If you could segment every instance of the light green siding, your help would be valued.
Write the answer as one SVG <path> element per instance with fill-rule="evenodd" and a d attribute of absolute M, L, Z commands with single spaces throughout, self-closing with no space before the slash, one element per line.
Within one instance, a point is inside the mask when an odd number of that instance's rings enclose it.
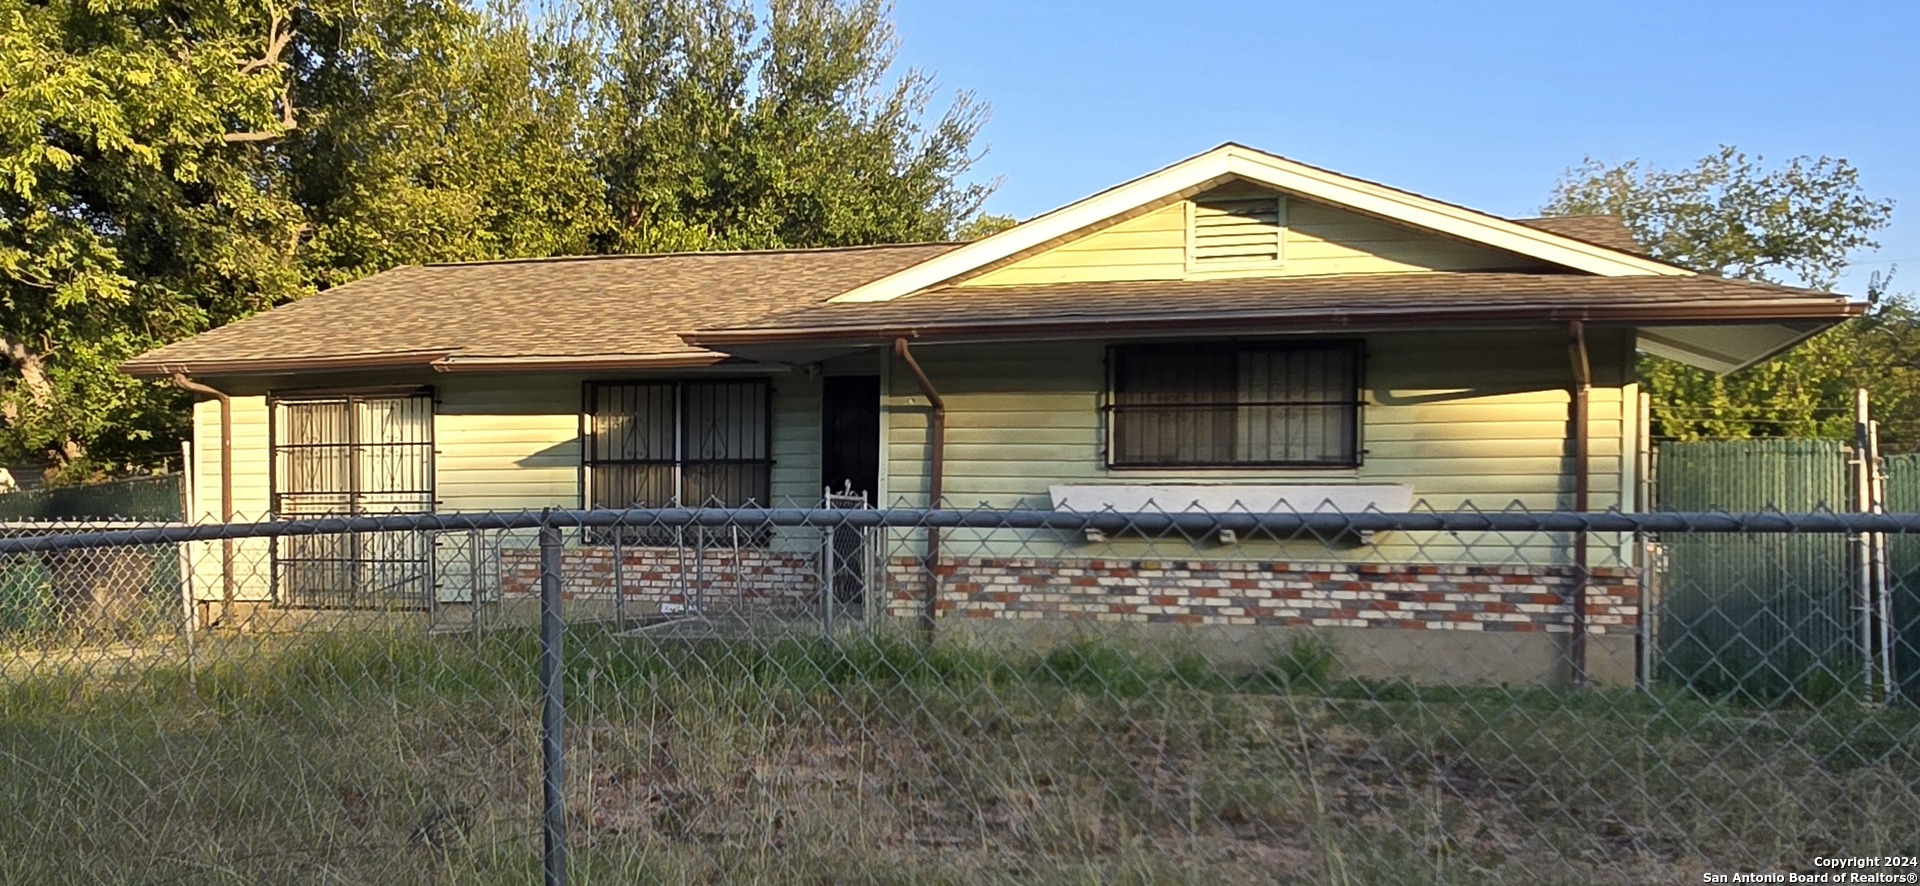
<path fill-rule="evenodd" d="M 812 371 L 793 371 L 774 376 L 774 402 L 772 494 L 776 505 L 809 507 L 820 505 L 825 488 L 822 475 L 822 402 L 823 378 L 835 375 L 882 375 L 884 362 L 879 354 L 870 352 L 823 361 Z"/>
<path fill-rule="evenodd" d="M 1552 509 L 1572 504 L 1565 431 L 1571 374 L 1562 330 L 1368 334 L 1364 416 L 1365 462 L 1353 470 L 1111 470 L 1105 467 L 1105 342 L 984 345 L 920 345 L 915 352 L 948 402 L 946 501 L 954 506 L 1050 506 L 1049 485 L 1074 482 L 1407 483 L 1425 506 Z M 436 395 L 436 490 L 441 511 L 519 510 L 580 504 L 579 375 L 432 377 Z M 1590 407 L 1592 508 L 1631 507 L 1636 408 L 1629 370 L 1631 350 L 1624 334 L 1599 331 L 1591 343 L 1596 378 Z M 773 503 L 812 505 L 820 496 L 820 373 L 793 371 L 774 374 Z M 882 502 L 925 504 L 928 406 L 909 373 L 892 371 L 883 394 Z M 255 390 L 235 397 L 235 494 L 243 518 L 268 515 L 270 455 L 266 399 Z M 194 476 L 199 514 L 218 516 L 218 406 L 206 401 L 197 405 Z M 266 542 L 238 543 L 243 598 L 267 596 L 271 562 Z M 1026 534 L 998 539 L 978 551 L 1012 548 L 1036 554 L 1076 549 L 1071 538 Z M 1383 536 L 1381 552 L 1463 553 L 1455 540 Z M 218 597 L 218 546 L 196 554 L 201 599 Z M 827 363 L 825 373 L 872 371 L 881 366 L 877 352 Z M 815 543 L 808 533 L 787 532 L 777 543 L 796 550 Z M 1488 545 L 1484 560 L 1514 557 L 1512 545 Z M 1327 556 L 1315 542 L 1288 553 L 1294 556 Z M 448 561 L 440 569 L 465 584 L 465 567 Z M 954 533 L 949 549 L 963 555 L 969 534 Z M 1556 539 L 1535 538 L 1527 544 L 1556 549 Z M 317 386 L 280 382 L 275 391 Z"/>
<path fill-rule="evenodd" d="M 1171 280 L 1258 276 L 1284 277 L 1360 273 L 1417 273 L 1498 270 L 1545 267 L 1536 260 L 1379 220 L 1299 197 L 1287 198 L 1282 262 L 1272 267 L 1228 271 L 1194 268 L 1187 260 L 1188 202 L 1177 201 L 1011 259 L 963 281 L 960 285 L 979 286 L 1137 280 Z M 1274 192 L 1229 185 L 1202 196 Z"/>
<path fill-rule="evenodd" d="M 1364 465 L 1347 470 L 1118 470 L 1105 467 L 1105 346 L 1101 343 L 1050 343 L 1044 346 L 922 345 L 914 351 L 947 402 L 946 500 L 955 506 L 1052 507 L 1047 488 L 1055 483 L 1404 483 L 1413 486 L 1416 500 L 1436 509 L 1571 506 L 1572 488 L 1566 431 L 1572 373 L 1564 331 L 1542 330 L 1365 335 L 1368 355 L 1364 395 Z M 1595 376 L 1590 407 L 1592 509 L 1631 505 L 1620 493 L 1631 477 L 1629 348 L 1619 333 L 1600 333 L 1591 342 Z M 894 373 L 888 395 L 888 498 L 925 502 L 928 405 L 910 376 Z M 1026 537 L 1018 543 L 1033 553 L 1050 542 Z M 1434 544 L 1403 537 L 1382 544 Z"/>
<path fill-rule="evenodd" d="M 270 463 L 265 459 L 250 456 L 267 453 L 269 426 L 265 398 L 260 396 L 237 396 L 232 398 L 234 469 L 233 493 L 235 514 L 239 519 L 259 519 L 267 516 L 270 509 Z M 220 492 L 220 409 L 217 401 L 205 400 L 195 404 L 194 414 L 195 424 L 193 470 L 191 480 L 196 493 L 192 518 L 218 520 L 222 503 Z"/>
<path fill-rule="evenodd" d="M 268 442 L 269 421 L 264 396 L 236 396 L 232 398 L 234 479 L 232 492 L 235 518 L 244 522 L 270 517 Z M 193 461 L 190 476 L 195 499 L 188 519 L 195 522 L 219 522 L 222 518 L 220 467 L 220 408 L 215 400 L 196 402 L 194 413 Z M 271 542 L 264 539 L 237 539 L 231 542 L 235 567 L 234 596 L 236 600 L 261 600 L 270 597 Z M 192 581 L 196 596 L 204 601 L 223 598 L 221 542 L 197 542 L 191 544 Z"/>
<path fill-rule="evenodd" d="M 817 503 L 822 495 L 820 450 L 821 442 L 821 381 L 804 373 L 790 373 L 775 378 L 773 406 L 773 450 L 774 463 L 771 480 L 773 504 Z"/>
<path fill-rule="evenodd" d="M 439 511 L 515 510 L 580 506 L 580 408 L 584 378 L 576 376 L 460 376 L 435 378 L 435 481 Z M 801 372 L 773 375 L 774 450 L 773 495 L 776 500 L 811 500 L 819 497 L 819 380 Z M 268 514 L 270 454 L 265 396 L 235 397 L 235 463 L 236 503 L 241 516 L 258 517 Z M 203 401 L 195 409 L 195 480 L 201 512 L 218 512 L 218 408 L 214 401 Z M 277 385 L 275 391 L 292 391 L 311 386 Z"/>
<path fill-rule="evenodd" d="M 438 509 L 445 511 L 514 510 L 577 506 L 579 499 L 581 382 L 575 378 L 522 377 L 457 378 L 438 386 L 435 422 L 435 472 Z"/>
<path fill-rule="evenodd" d="M 435 387 L 435 486 L 438 511 L 513 511 L 578 507 L 582 503 L 580 417 L 584 376 L 532 375 L 449 375 L 424 379 Z M 247 520 L 271 517 L 268 399 L 254 390 L 285 392 L 321 387 L 346 388 L 421 382 L 420 378 L 370 374 L 361 378 L 253 380 L 230 388 L 248 392 L 234 397 L 234 486 L 237 515 Z M 771 484 L 774 503 L 815 503 L 820 496 L 820 382 L 815 376 L 796 372 L 773 375 L 774 465 Z M 196 404 L 193 479 L 200 519 L 219 519 L 219 410 L 211 400 Z M 271 585 L 271 545 L 262 539 L 235 542 L 239 599 L 268 599 Z M 464 599 L 461 590 L 472 585 L 468 540 L 446 539 L 438 550 L 442 601 Z M 203 543 L 195 553 L 197 596 L 205 601 L 221 595 L 219 545 Z M 805 533 L 782 533 L 779 545 L 789 548 L 812 545 Z M 833 365 L 853 370 L 873 363 L 841 361 Z M 530 537 L 509 543 L 530 544 Z"/>

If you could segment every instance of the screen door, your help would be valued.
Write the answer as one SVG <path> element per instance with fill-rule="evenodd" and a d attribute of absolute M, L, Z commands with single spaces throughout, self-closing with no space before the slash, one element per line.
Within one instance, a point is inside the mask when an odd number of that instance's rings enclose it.
<path fill-rule="evenodd" d="M 283 519 L 432 512 L 433 508 L 433 400 L 428 391 L 401 394 L 282 397 L 273 402 L 274 513 Z M 326 608 L 425 608 L 432 592 L 432 537 L 427 532 L 407 531 L 282 537 L 276 542 L 274 563 L 276 599 L 284 606 Z"/>

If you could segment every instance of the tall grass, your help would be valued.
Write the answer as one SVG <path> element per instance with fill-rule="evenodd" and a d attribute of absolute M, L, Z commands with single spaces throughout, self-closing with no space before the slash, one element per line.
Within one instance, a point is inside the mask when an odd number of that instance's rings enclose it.
<path fill-rule="evenodd" d="M 1895 840 L 1901 816 L 1920 811 L 1920 726 L 1911 714 L 1845 705 L 1768 710 L 1674 694 L 1437 687 L 1342 678 L 1332 647 L 1306 636 L 1248 674 L 1093 640 L 1020 655 L 900 640 L 653 643 L 585 627 L 569 632 L 564 661 L 569 707 L 567 788 L 577 881 L 1184 882 L 1645 882 L 1743 866 L 1765 868 L 1821 845 L 1841 849 Z M 134 657 L 19 657 L 7 662 L 0 698 L 0 882 L 525 882 L 538 872 L 535 638 L 512 631 L 481 636 L 353 635 L 230 637 Z"/>

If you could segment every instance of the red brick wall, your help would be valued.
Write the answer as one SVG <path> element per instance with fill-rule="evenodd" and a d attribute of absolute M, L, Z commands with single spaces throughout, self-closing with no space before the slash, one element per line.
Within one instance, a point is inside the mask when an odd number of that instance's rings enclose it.
<path fill-rule="evenodd" d="M 1567 632 L 1570 628 L 1574 572 L 1571 567 L 1416 565 L 1154 560 L 1079 560 L 1032 558 L 955 558 L 942 561 L 937 612 L 944 617 L 1244 625 L 1333 626 L 1513 632 Z M 682 553 L 672 548 L 626 547 L 617 572 L 610 546 L 567 549 L 562 566 L 566 597 L 612 598 L 617 575 L 627 600 L 685 604 L 689 593 L 711 600 L 802 601 L 814 599 L 817 587 L 812 556 L 749 548 Z M 1587 592 L 1588 625 L 1592 634 L 1630 633 L 1638 623 L 1638 570 L 1612 567 L 1593 569 Z M 924 586 L 921 561 L 905 556 L 889 561 L 884 585 L 890 614 L 908 618 L 919 614 Z M 538 551 L 531 549 L 502 550 L 502 589 L 507 596 L 538 592 Z"/>
<path fill-rule="evenodd" d="M 1575 571 L 1570 567 L 1517 567 L 1201 561 L 1052 560 L 1035 558 L 961 558 L 942 561 L 936 612 L 944 617 L 1247 625 L 1332 626 L 1520 632 L 1569 632 Z M 1638 570 L 1595 567 L 1588 585 L 1587 614 L 1591 634 L 1630 633 L 1638 623 Z M 919 614 L 925 590 L 923 565 L 915 558 L 895 558 L 888 565 L 889 613 L 904 617 Z"/>
<path fill-rule="evenodd" d="M 592 546 L 568 549 L 562 555 L 563 595 L 568 598 L 613 598 L 617 581 L 626 598 L 634 601 L 685 603 L 689 594 L 718 602 L 740 598 L 755 600 L 804 599 L 813 596 L 816 584 L 812 556 L 749 548 L 714 550 L 699 553 L 668 548 L 630 547 L 622 549 L 620 568 L 616 571 L 613 547 Z M 510 596 L 539 593 L 539 553 L 537 549 L 504 549 L 500 552 L 503 593 Z"/>

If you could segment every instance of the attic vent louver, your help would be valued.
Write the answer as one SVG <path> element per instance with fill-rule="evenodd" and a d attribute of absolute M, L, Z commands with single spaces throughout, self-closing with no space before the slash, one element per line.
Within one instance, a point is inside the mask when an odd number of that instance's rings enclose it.
<path fill-rule="evenodd" d="M 1285 222 L 1284 199 L 1274 194 L 1249 197 L 1202 197 L 1193 201 L 1189 245 L 1189 264 L 1197 268 L 1270 264 L 1279 262 L 1282 257 L 1282 239 Z"/>

